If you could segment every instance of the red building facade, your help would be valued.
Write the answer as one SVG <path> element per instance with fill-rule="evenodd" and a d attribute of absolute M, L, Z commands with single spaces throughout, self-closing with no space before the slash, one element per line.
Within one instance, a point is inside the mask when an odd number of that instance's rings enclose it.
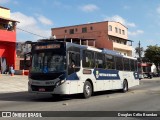
<path fill-rule="evenodd" d="M 0 16 L 0 69 L 1 73 L 3 73 L 7 71 L 9 67 L 13 65 L 13 67 L 15 67 L 16 51 L 16 22 L 18 22 L 9 18 L 10 15 L 10 10 L 8 8 L 0 7 L 0 13 L 1 11 Z M 2 16 L 5 15 L 2 13 L 6 13 L 4 14 L 6 15 L 8 12 L 9 16 Z"/>
<path fill-rule="evenodd" d="M 55 35 L 57 39 L 58 38 L 72 38 L 89 39 L 95 39 L 95 47 L 100 48 L 107 48 L 113 50 L 113 45 L 112 41 L 109 40 L 108 35 L 105 34 L 108 34 L 108 22 L 98 22 L 96 23 L 83 24 L 79 25 L 69 26 L 57 28 L 52 28 L 52 36 Z"/>
<path fill-rule="evenodd" d="M 96 49 L 97 48 L 104 48 L 116 51 L 120 53 L 121 54 L 128 56 L 132 56 L 132 41 L 130 40 L 128 40 L 128 28 L 126 27 L 122 24 L 118 22 L 112 21 L 104 21 L 100 22 L 90 23 L 77 25 L 69 26 L 54 28 L 51 29 L 53 37 L 55 35 L 56 38 L 70 38 L 89 39 L 94 39 Z M 91 46 L 94 44 L 90 43 L 87 45 Z"/>

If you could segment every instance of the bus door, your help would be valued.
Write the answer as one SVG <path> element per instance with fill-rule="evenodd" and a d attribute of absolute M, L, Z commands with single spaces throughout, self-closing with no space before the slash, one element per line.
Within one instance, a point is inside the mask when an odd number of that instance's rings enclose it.
<path fill-rule="evenodd" d="M 78 83 L 79 79 L 77 73 L 80 69 L 80 52 L 77 51 L 73 49 L 71 49 L 75 51 L 68 51 L 68 64 L 67 62 L 68 66 L 68 75 L 67 79 L 70 80 L 70 94 L 77 93 L 78 89 Z"/>

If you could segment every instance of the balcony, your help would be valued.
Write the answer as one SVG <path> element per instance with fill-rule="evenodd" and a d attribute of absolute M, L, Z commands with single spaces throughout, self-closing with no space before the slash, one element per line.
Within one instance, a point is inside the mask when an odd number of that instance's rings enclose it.
<path fill-rule="evenodd" d="M 15 31 L 11 31 L 5 30 L 0 29 L 0 42 L 16 42 L 16 32 Z"/>
<path fill-rule="evenodd" d="M 132 51 L 132 46 L 128 45 L 121 44 L 119 43 L 113 42 L 113 48 L 114 48 L 127 51 Z"/>

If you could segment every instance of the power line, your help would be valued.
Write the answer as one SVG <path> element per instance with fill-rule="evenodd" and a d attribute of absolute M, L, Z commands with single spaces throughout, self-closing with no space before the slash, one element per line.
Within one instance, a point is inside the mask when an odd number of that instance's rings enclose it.
<path fill-rule="evenodd" d="M 44 38 L 48 38 L 43 36 L 27 31 L 28 30 L 23 30 L 23 29 L 17 27 L 17 29 L 18 29 L 24 32 L 37 36 Z"/>

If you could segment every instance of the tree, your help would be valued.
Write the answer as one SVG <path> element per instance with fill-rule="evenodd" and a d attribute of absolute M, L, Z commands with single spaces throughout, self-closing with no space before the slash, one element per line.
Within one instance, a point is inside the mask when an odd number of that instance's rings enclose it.
<path fill-rule="evenodd" d="M 144 54 L 146 58 L 150 60 L 150 62 L 154 63 L 157 69 L 158 74 L 159 72 L 160 58 L 160 47 L 156 45 L 153 46 L 151 45 L 146 47 L 148 48 L 145 50 L 145 54 Z"/>

